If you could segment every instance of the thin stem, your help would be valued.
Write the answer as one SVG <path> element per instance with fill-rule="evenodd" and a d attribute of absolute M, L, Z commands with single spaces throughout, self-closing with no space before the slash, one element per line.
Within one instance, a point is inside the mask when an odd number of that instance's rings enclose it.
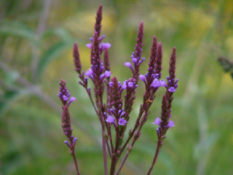
<path fill-rule="evenodd" d="M 131 151 L 127 151 L 127 152 L 121 163 L 121 164 L 116 174 L 117 175 L 119 174 L 122 168 L 123 167 L 126 160 L 130 152 Z"/>
<path fill-rule="evenodd" d="M 104 165 L 104 169 L 105 175 L 107 175 L 108 172 L 107 167 L 107 160 L 106 151 L 106 147 L 104 135 L 104 127 L 102 123 L 102 147 L 103 153 Z"/>
<path fill-rule="evenodd" d="M 77 175 L 81 175 L 80 174 L 77 161 L 76 158 L 74 150 L 74 149 L 73 147 L 72 154 L 72 155 L 74 162 L 77 174 Z"/>
<path fill-rule="evenodd" d="M 158 139 L 157 146 L 154 158 L 153 159 L 152 163 L 148 172 L 147 175 L 150 175 L 153 168 L 157 160 L 161 146 L 162 146 L 162 141 L 161 137 L 159 138 Z"/>

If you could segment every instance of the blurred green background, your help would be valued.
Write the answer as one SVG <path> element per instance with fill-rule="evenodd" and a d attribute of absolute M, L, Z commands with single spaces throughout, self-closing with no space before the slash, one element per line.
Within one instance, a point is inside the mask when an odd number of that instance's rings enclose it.
<path fill-rule="evenodd" d="M 85 45 L 93 34 L 96 9 L 101 2 L 103 6 L 103 28 L 102 33 L 107 35 L 105 42 L 109 42 L 113 45 L 110 49 L 110 59 L 112 66 L 112 74 L 119 76 L 121 81 L 130 78 L 131 72 L 122 64 L 129 60 L 134 47 L 138 25 L 142 19 L 145 27 L 144 50 L 143 55 L 147 58 L 140 71 L 145 74 L 153 35 L 157 36 L 158 41 L 162 42 L 164 55 L 162 77 L 165 78 L 168 74 L 168 63 L 172 47 L 177 46 L 177 76 L 180 80 L 173 104 L 173 116 L 176 126 L 169 131 L 153 173 L 159 175 L 233 175 L 233 82 L 230 75 L 223 72 L 217 61 L 217 56 L 225 56 L 233 60 L 233 0 L 227 0 L 143 0 L 107 0 L 103 1 L 95 0 L 0 0 L 0 175 L 69 175 L 74 174 L 74 166 L 67 147 L 63 142 L 65 138 L 61 128 L 60 117 L 60 102 L 57 96 L 59 87 L 57 82 L 63 77 L 66 81 L 71 94 L 78 99 L 70 108 L 72 116 L 72 126 L 74 130 L 74 135 L 78 137 L 77 146 L 77 155 L 81 173 L 85 175 L 103 175 L 102 152 L 100 145 L 101 133 L 100 126 L 86 94 L 78 83 L 78 78 L 72 63 L 72 49 L 74 41 L 78 42 L 83 66 L 85 70 L 89 68 L 90 55 L 89 50 Z M 161 97 L 165 91 L 160 89 L 140 138 L 136 144 L 121 175 L 145 175 L 154 156 L 156 141 L 156 135 L 155 126 L 150 123 L 160 114 Z M 142 99 L 143 85 L 141 81 L 138 90 L 138 94 L 131 119 L 132 125 Z"/>

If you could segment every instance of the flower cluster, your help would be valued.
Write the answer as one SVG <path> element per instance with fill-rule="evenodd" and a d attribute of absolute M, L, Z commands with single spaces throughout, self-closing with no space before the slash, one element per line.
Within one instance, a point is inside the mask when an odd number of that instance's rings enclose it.
<path fill-rule="evenodd" d="M 60 99 L 63 105 L 62 108 L 62 126 L 64 134 L 65 134 L 69 141 L 66 140 L 64 141 L 67 146 L 69 147 L 70 151 L 75 163 L 76 169 L 78 175 L 80 174 L 79 171 L 78 166 L 75 155 L 75 147 L 77 139 L 77 137 L 74 137 L 72 134 L 73 129 L 71 127 L 71 123 L 69 109 L 70 104 L 76 100 L 75 97 L 70 97 L 70 94 L 66 86 L 66 82 L 63 80 L 62 80 L 59 82 L 60 86 L 60 90 L 58 96 Z"/>
<path fill-rule="evenodd" d="M 108 51 L 112 45 L 103 41 L 105 35 L 100 36 L 101 32 L 102 10 L 102 5 L 100 5 L 96 14 L 96 20 L 94 28 L 94 34 L 90 39 L 91 42 L 86 45 L 91 51 L 91 59 L 90 57 L 91 67 L 86 71 L 82 71 L 82 66 L 77 43 L 74 44 L 73 56 L 75 69 L 80 79 L 79 83 L 83 86 L 87 93 L 98 118 L 99 119 L 102 131 L 102 146 L 104 162 L 104 174 L 117 175 L 119 174 L 126 161 L 133 146 L 140 136 L 142 128 L 147 120 L 150 112 L 150 108 L 154 101 L 156 92 L 160 88 L 166 88 L 166 92 L 163 97 L 160 117 L 156 118 L 154 124 L 158 125 L 157 132 L 158 140 L 155 157 L 148 172 L 148 175 L 150 174 L 156 161 L 162 142 L 166 135 L 166 133 L 169 128 L 174 126 L 174 122 L 170 120 L 173 95 L 177 88 L 178 79 L 175 78 L 176 50 L 174 47 L 170 60 L 169 75 L 166 81 L 161 79 L 162 61 L 163 54 L 161 42 L 157 43 L 157 38 L 153 36 L 147 72 L 145 75 L 140 74 L 140 68 L 142 64 L 146 59 L 142 56 L 142 52 L 144 31 L 143 22 L 140 23 L 138 30 L 136 42 L 131 58 L 131 62 L 125 62 L 124 65 L 130 69 L 132 73 L 128 80 L 121 82 L 115 76 L 111 78 L 112 74 L 111 71 Z M 65 134 L 69 139 L 71 141 L 66 143 L 74 153 L 74 146 L 77 139 L 72 136 L 72 131 L 70 121 L 70 115 L 68 109 L 69 105 L 76 99 L 71 97 L 65 85 L 65 81 L 63 79 L 60 83 L 60 90 L 59 97 L 63 104 L 62 125 Z M 136 98 L 136 91 L 139 79 L 144 82 L 145 90 L 135 123 L 131 129 L 129 129 L 129 133 L 125 134 L 129 122 L 132 122 L 132 115 L 133 105 Z M 116 166 L 119 161 L 119 158 L 124 154 L 118 170 Z M 110 170 L 108 171 L 108 165 L 107 152 L 110 157 Z M 93 83 L 94 86 L 92 90 L 88 85 L 89 80 Z"/>

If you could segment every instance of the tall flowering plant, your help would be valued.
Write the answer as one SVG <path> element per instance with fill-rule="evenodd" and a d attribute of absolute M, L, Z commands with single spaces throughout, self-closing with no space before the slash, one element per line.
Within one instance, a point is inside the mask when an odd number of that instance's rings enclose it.
<path fill-rule="evenodd" d="M 137 36 L 134 52 L 132 53 L 130 62 L 125 62 L 124 65 L 131 70 L 132 74 L 128 80 L 121 82 L 116 77 L 112 75 L 111 71 L 108 51 L 112 44 L 102 42 L 106 35 L 101 35 L 102 5 L 100 5 L 97 11 L 96 18 L 96 22 L 94 28 L 94 34 L 90 39 L 91 42 L 86 45 L 91 51 L 91 67 L 88 71 L 83 71 L 79 53 L 78 44 L 74 43 L 73 56 L 75 69 L 80 79 L 79 83 L 86 91 L 89 97 L 93 107 L 99 120 L 102 132 L 102 145 L 104 168 L 104 175 L 118 175 L 125 163 L 135 143 L 140 136 L 141 130 L 148 118 L 150 108 L 154 101 L 157 90 L 161 87 L 166 88 L 166 92 L 163 96 L 161 108 L 161 114 L 152 124 L 159 125 L 156 131 L 158 139 L 154 157 L 146 175 L 150 175 L 155 164 L 161 147 L 166 136 L 167 130 L 176 125 L 170 120 L 173 95 L 177 88 L 177 84 L 178 80 L 175 75 L 176 53 L 176 48 L 173 49 L 170 59 L 169 74 L 166 81 L 161 79 L 162 61 L 162 44 L 157 42 L 155 35 L 153 38 L 148 66 L 148 72 L 144 75 L 140 75 L 140 66 L 146 60 L 141 56 L 143 49 L 143 34 L 144 36 L 143 22 L 140 23 Z M 61 79 L 59 97 L 62 103 L 62 126 L 64 133 L 67 137 L 69 141 L 65 141 L 73 157 L 77 173 L 79 175 L 80 173 L 76 159 L 75 152 L 76 137 L 72 136 L 72 132 L 70 119 L 69 106 L 76 98 L 70 96 L 69 91 L 67 90 L 65 81 Z M 140 106 L 134 126 L 126 134 L 126 130 L 129 122 L 133 122 L 131 119 L 131 114 L 136 96 L 136 90 L 139 80 L 143 81 L 145 88 L 142 104 Z M 93 83 L 94 87 L 92 90 L 88 85 L 89 81 Z M 107 159 L 108 155 L 111 158 L 109 163 Z M 106 93 L 106 98 L 103 97 Z"/>

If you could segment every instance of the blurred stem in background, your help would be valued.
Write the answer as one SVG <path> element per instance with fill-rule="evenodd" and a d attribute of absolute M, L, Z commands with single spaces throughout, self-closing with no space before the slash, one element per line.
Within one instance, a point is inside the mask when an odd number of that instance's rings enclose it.
<path fill-rule="evenodd" d="M 38 79 L 38 73 L 37 75 L 38 70 L 37 70 L 39 62 L 40 56 L 40 49 L 42 42 L 42 37 L 44 32 L 46 28 L 46 25 L 49 14 L 49 11 L 52 5 L 51 2 L 51 0 L 44 0 L 43 3 L 43 8 L 40 15 L 38 27 L 37 26 L 36 38 L 38 41 L 39 45 L 34 45 L 32 52 L 32 61 L 31 63 L 32 79 L 35 83 Z"/>

